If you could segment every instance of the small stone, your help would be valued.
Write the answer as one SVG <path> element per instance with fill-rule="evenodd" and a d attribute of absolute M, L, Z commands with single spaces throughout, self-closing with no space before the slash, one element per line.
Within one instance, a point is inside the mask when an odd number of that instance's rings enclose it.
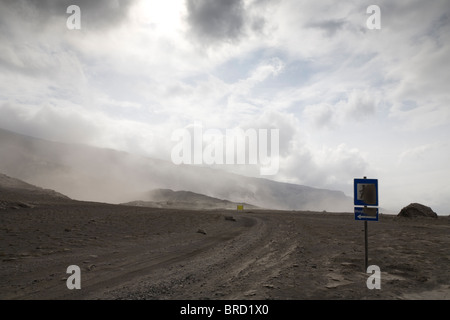
<path fill-rule="evenodd" d="M 6 258 L 1 261 L 7 262 L 8 261 L 14 261 L 18 259 L 16 258 Z"/>
<path fill-rule="evenodd" d="M 250 290 L 245 293 L 244 292 L 244 296 L 255 296 L 257 294 L 256 290 Z"/>

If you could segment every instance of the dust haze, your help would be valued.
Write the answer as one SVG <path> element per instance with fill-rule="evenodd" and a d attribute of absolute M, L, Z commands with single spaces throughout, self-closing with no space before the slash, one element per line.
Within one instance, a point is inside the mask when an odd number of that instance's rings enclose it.
<path fill-rule="evenodd" d="M 59 143 L 29 137 L 2 130 L 0 134 L 0 140 L 3 146 L 0 152 L 1 165 L 0 170 L 4 173 L 43 187 L 56 190 L 78 200 L 122 203 L 137 200 L 148 200 L 146 193 L 154 189 L 165 188 L 177 191 L 183 190 L 195 192 L 220 199 L 251 204 L 263 208 L 295 210 L 318 210 L 341 211 L 351 209 L 351 199 L 341 192 L 276 182 L 267 179 L 247 177 L 215 169 L 185 165 L 175 165 L 170 162 L 138 156 L 123 152 L 80 145 Z"/>

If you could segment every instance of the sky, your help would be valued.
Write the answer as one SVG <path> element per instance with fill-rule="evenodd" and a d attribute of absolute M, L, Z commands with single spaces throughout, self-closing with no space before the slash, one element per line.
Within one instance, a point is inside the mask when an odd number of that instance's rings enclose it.
<path fill-rule="evenodd" d="M 286 182 L 337 190 L 353 195 L 353 178 L 378 178 L 380 206 L 395 213 L 411 202 L 418 202 L 429 206 L 439 214 L 450 214 L 450 63 L 450 1 L 375 1 L 224 0 L 218 1 L 194 0 L 149 1 L 145 0 L 56 1 L 46 0 L 0 0 L 0 128 L 50 140 L 110 148 L 169 161 L 174 147 L 173 132 L 200 123 L 204 129 L 279 129 L 279 170 L 273 175 L 263 176 L 252 166 L 214 165 L 219 169 Z M 371 4 L 380 7 L 379 28 L 367 27 L 374 12 L 366 12 Z M 80 7 L 79 28 L 69 28 L 74 12 L 66 10 L 71 4 Z"/>

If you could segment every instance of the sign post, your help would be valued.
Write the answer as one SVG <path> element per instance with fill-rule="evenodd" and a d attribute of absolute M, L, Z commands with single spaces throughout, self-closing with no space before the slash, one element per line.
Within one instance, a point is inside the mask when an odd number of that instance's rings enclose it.
<path fill-rule="evenodd" d="M 365 227 L 364 231 L 365 235 L 365 258 L 364 271 L 366 271 L 368 266 L 368 227 L 367 220 L 365 220 L 364 223 L 364 227 Z"/>
<path fill-rule="evenodd" d="M 367 270 L 368 264 L 368 221 L 378 221 L 378 179 L 367 179 L 365 176 L 364 179 L 354 179 L 354 204 L 355 220 L 360 220 L 364 221 L 365 252 L 365 271 Z"/>

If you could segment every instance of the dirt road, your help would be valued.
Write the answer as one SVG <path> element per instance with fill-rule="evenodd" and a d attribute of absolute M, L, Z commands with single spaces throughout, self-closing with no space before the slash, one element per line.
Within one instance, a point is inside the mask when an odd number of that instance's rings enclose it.
<path fill-rule="evenodd" d="M 279 299 L 450 299 L 450 220 L 447 216 L 436 219 L 401 219 L 390 216 L 381 216 L 379 222 L 369 222 L 369 264 L 379 265 L 381 272 L 381 289 L 368 290 L 366 282 L 370 274 L 364 272 L 364 243 L 363 222 L 354 221 L 353 215 L 348 213 L 332 213 L 257 211 L 239 213 L 231 211 L 186 211 L 117 206 L 103 204 L 74 202 L 73 203 L 0 211 L 0 299 Z M 68 265 L 78 265 L 81 270 L 81 290 L 69 290 L 66 285 Z"/>

